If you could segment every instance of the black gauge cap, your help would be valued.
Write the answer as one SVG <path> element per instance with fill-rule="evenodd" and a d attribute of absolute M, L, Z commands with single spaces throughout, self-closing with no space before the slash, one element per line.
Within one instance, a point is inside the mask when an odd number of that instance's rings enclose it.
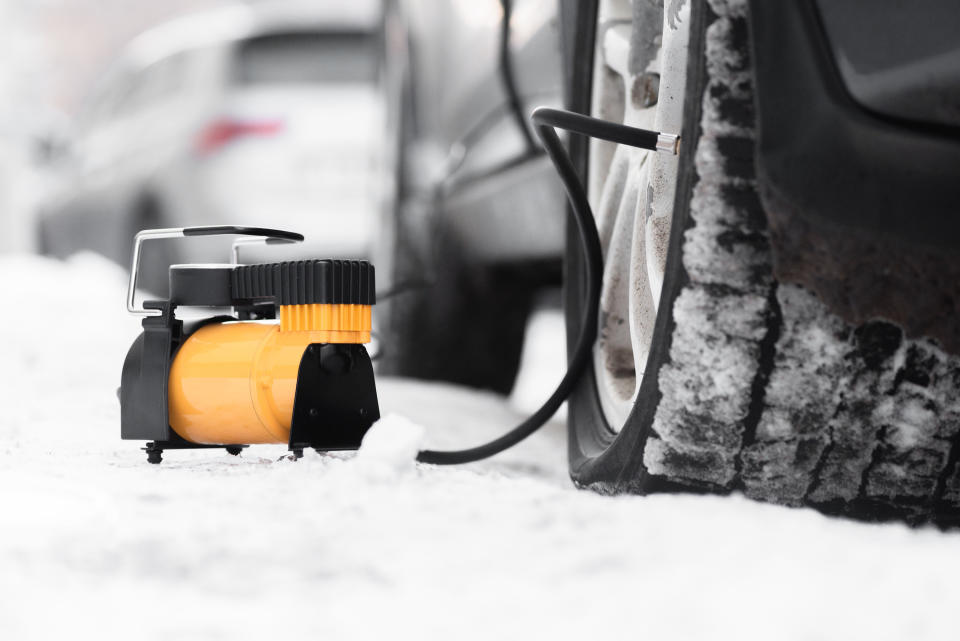
<path fill-rule="evenodd" d="M 231 278 L 233 300 L 254 302 L 272 299 L 279 305 L 328 304 L 348 304 L 375 305 L 375 280 L 374 267 L 368 261 L 346 260 L 309 260 L 239 266 L 234 269 Z"/>

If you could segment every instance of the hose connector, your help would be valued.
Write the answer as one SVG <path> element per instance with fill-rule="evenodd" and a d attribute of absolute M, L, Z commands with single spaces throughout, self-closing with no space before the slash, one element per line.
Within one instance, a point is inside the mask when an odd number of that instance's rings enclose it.
<path fill-rule="evenodd" d="M 657 152 L 673 155 L 677 155 L 679 148 L 680 136 L 675 134 L 659 133 L 657 137 L 656 148 Z"/>

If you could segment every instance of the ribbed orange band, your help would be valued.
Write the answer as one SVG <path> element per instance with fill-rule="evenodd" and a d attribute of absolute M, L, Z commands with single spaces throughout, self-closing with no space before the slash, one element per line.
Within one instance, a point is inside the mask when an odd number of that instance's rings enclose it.
<path fill-rule="evenodd" d="M 368 305 L 344 304 L 309 304 L 307 305 L 280 305 L 280 332 L 298 332 L 303 331 L 324 332 L 329 333 L 330 343 L 369 343 L 372 324 L 372 307 Z"/>

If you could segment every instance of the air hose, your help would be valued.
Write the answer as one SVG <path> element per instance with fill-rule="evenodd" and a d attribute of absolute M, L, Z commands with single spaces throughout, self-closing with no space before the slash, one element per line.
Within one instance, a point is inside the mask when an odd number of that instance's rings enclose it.
<path fill-rule="evenodd" d="M 589 364 L 597 332 L 603 270 L 603 256 L 595 219 L 584 188 L 556 130 L 560 129 L 570 132 L 638 148 L 675 154 L 679 140 L 676 136 L 609 122 L 568 111 L 544 107 L 532 111 L 531 120 L 535 131 L 560 178 L 571 206 L 571 212 L 579 234 L 584 258 L 584 274 L 587 287 L 580 333 L 575 347 L 568 361 L 567 371 L 554 391 L 538 410 L 517 426 L 498 438 L 478 446 L 461 450 L 444 451 L 424 450 L 417 455 L 417 461 L 431 464 L 446 465 L 469 463 L 491 457 L 517 444 L 535 432 L 551 418 L 570 394 Z"/>

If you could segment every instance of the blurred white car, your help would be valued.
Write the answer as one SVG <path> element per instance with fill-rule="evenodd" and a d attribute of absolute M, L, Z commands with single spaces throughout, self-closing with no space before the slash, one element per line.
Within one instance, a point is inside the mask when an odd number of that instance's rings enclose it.
<path fill-rule="evenodd" d="M 45 205 L 37 226 L 41 250 L 61 257 L 82 249 L 95 250 L 123 264 L 129 260 L 132 235 L 143 228 L 225 224 L 286 228 L 303 232 L 309 240 L 298 252 L 335 257 L 366 257 L 378 198 L 376 164 L 381 112 L 376 85 L 379 2 L 361 2 L 238 6 L 176 20 L 141 35 L 128 46 L 101 82 L 78 119 L 64 166 L 62 187 Z M 188 247 L 189 256 L 157 243 L 156 254 L 144 257 L 159 276 L 145 284 L 159 290 L 165 276 L 161 263 L 217 258 Z"/>

